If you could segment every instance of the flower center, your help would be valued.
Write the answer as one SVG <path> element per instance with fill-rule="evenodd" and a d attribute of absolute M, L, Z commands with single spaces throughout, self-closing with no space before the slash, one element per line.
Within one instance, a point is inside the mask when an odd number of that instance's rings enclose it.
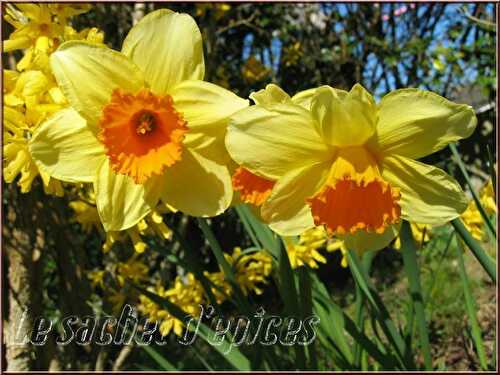
<path fill-rule="evenodd" d="M 182 149 L 182 142 L 187 131 L 187 125 L 180 114 L 175 110 L 172 98 L 168 95 L 162 97 L 153 95 L 149 90 L 143 89 L 134 95 L 117 89 L 113 91 L 110 102 L 103 109 L 100 124 L 101 130 L 98 137 L 104 145 L 112 167 L 116 173 L 128 175 L 138 184 L 144 183 L 150 176 L 162 174 L 165 168 L 171 166 L 181 159 Z"/>
<path fill-rule="evenodd" d="M 399 203 L 400 195 L 398 189 L 393 187 L 381 177 L 376 160 L 364 147 L 360 146 L 339 148 L 333 163 L 327 181 L 316 194 L 307 199 L 316 225 L 324 225 L 330 234 L 339 234 L 354 233 L 358 230 L 364 230 L 370 232 L 383 233 L 388 226 L 397 222 L 401 214 Z"/>
<path fill-rule="evenodd" d="M 155 128 L 156 124 L 156 119 L 154 113 L 149 111 L 145 111 L 143 112 L 139 112 L 137 118 L 134 122 L 134 123 L 136 127 L 136 131 L 138 135 L 145 135 L 151 132 Z"/>
<path fill-rule="evenodd" d="M 271 192 L 274 185 L 274 181 L 269 180 L 254 174 L 243 167 L 238 167 L 232 177 L 232 182 L 234 190 L 239 192 L 243 202 L 259 206 L 267 199 Z"/>

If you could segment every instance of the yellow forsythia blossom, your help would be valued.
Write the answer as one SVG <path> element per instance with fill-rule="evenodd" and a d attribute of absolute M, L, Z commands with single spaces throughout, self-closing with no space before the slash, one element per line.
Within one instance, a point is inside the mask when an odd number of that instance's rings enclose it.
<path fill-rule="evenodd" d="M 468 204 L 467 208 L 461 216 L 461 218 L 467 230 L 471 233 L 472 237 L 479 241 L 483 241 L 485 238 L 484 226 L 485 224 L 482 216 L 474 200 L 471 199 Z M 495 201 L 495 195 L 493 189 L 491 180 L 490 179 L 481 190 L 479 196 L 481 204 L 488 215 L 494 215 L 497 211 L 497 207 Z"/>
<path fill-rule="evenodd" d="M 285 48 L 284 47 L 283 54 L 283 61 L 287 67 L 290 66 L 297 64 L 300 60 L 303 54 L 300 42 L 297 42 L 292 45 Z"/>
<path fill-rule="evenodd" d="M 176 305 L 186 313 L 195 317 L 199 315 L 200 311 L 200 306 L 204 301 L 204 291 L 200 282 L 196 280 L 193 274 L 189 273 L 184 277 L 177 276 L 172 287 L 168 290 L 161 286 L 151 287 L 147 289 L 156 294 L 160 297 L 168 299 L 172 303 Z M 166 335 L 173 331 L 177 336 L 181 336 L 183 331 L 184 323 L 169 314 L 169 312 L 163 309 L 144 295 L 140 295 L 140 299 L 139 310 L 151 320 L 161 321 L 159 329 L 162 335 Z"/>
<path fill-rule="evenodd" d="M 340 239 L 336 238 L 332 238 L 328 243 L 326 248 L 328 252 L 339 251 L 340 251 L 342 255 L 341 265 L 344 269 L 348 266 L 347 253 L 348 251 L 344 243 L 345 242 Z"/>
<path fill-rule="evenodd" d="M 228 262 L 232 265 L 235 275 L 236 280 L 245 295 L 250 292 L 254 292 L 258 295 L 262 294 L 263 292 L 259 285 L 262 284 L 267 284 L 266 278 L 269 276 L 272 270 L 272 258 L 263 250 L 246 254 L 242 254 L 241 248 L 235 247 L 231 256 L 224 254 Z"/>
<path fill-rule="evenodd" d="M 4 178 L 7 183 L 12 183 L 20 173 L 18 184 L 23 192 L 29 192 L 36 176 L 40 175 L 46 192 L 61 196 L 63 192 L 62 184 L 53 178 L 45 171 L 39 170 L 32 157 L 29 147 L 29 141 L 39 125 L 57 111 L 67 106 L 67 101 L 55 82 L 49 63 L 49 58 L 62 41 L 77 39 L 102 44 L 103 34 L 94 29 L 87 29 L 78 33 L 67 24 L 68 18 L 89 10 L 91 6 L 83 4 L 7 4 L 5 19 L 16 29 L 3 44 L 3 53 L 20 49 L 24 49 L 24 55 L 16 67 L 18 71 L 4 70 L 4 153 Z"/>
<path fill-rule="evenodd" d="M 267 284 L 267 278 L 272 270 L 272 258 L 263 250 L 246 254 L 237 246 L 231 255 L 225 254 L 226 259 L 233 268 L 236 280 L 245 295 L 253 291 L 258 295 L 263 293 L 261 286 Z M 175 304 L 189 315 L 196 316 L 200 311 L 199 305 L 209 302 L 201 283 L 189 272 L 185 277 L 177 276 L 173 286 L 169 289 L 159 286 L 147 288 L 151 291 Z M 172 331 L 179 336 L 183 333 L 184 323 L 173 317 L 165 310 L 152 301 L 146 295 L 140 295 L 140 301 L 139 310 L 151 319 L 161 321 L 160 332 L 165 335 Z M 223 293 L 212 287 L 212 291 L 218 304 L 222 303 L 232 295 L 232 288 L 225 278 L 223 272 L 207 272 L 203 274 L 216 286 L 221 289 Z"/>
<path fill-rule="evenodd" d="M 415 223 L 410 223 L 412 234 L 417 246 L 421 246 L 429 241 L 431 237 L 431 227 L 430 225 Z M 401 240 L 399 234 L 394 243 L 393 247 L 398 250 L 401 248 Z"/>
<path fill-rule="evenodd" d="M 306 231 L 301 235 L 296 243 L 289 238 L 285 238 L 286 246 L 291 265 L 294 269 L 298 267 L 306 265 L 312 268 L 317 268 L 319 267 L 318 263 L 326 263 L 326 258 L 317 250 L 326 244 L 327 240 L 326 232 L 322 227 L 317 227 Z"/>
<path fill-rule="evenodd" d="M 96 288 L 98 286 L 102 289 L 104 289 L 104 279 L 106 274 L 106 270 L 93 270 L 95 271 L 90 271 L 88 274 L 88 278 L 90 279 L 92 287 Z"/>
<path fill-rule="evenodd" d="M 196 16 L 199 17 L 203 17 L 206 13 L 210 11 L 215 19 L 218 20 L 224 17 L 227 12 L 231 9 L 231 5 L 222 3 L 217 3 L 213 4 L 207 3 L 198 3 L 200 4 L 196 4 Z"/>
<path fill-rule="evenodd" d="M 133 256 L 125 262 L 119 262 L 116 267 L 116 273 L 118 282 L 120 286 L 124 286 L 126 281 L 129 280 L 136 284 L 139 284 L 147 279 L 149 269 L 142 261 L 138 260 L 136 256 Z"/>
<path fill-rule="evenodd" d="M 255 56 L 251 55 L 247 60 L 242 68 L 242 74 L 244 79 L 249 83 L 254 83 L 263 80 L 269 76 L 272 71 L 267 67 L 259 60 Z"/>

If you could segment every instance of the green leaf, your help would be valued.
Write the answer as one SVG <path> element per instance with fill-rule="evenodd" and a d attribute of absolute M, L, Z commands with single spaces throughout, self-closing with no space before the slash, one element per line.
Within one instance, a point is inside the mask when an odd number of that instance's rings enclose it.
<path fill-rule="evenodd" d="M 374 316 L 380 324 L 381 327 L 386 337 L 396 353 L 398 358 L 406 369 L 414 369 L 415 367 L 411 353 L 407 350 L 406 345 L 390 316 L 383 302 L 376 292 L 368 276 L 361 265 L 357 254 L 350 249 L 347 254 L 347 255 L 351 272 L 356 282 L 365 295 L 370 305 Z"/>
<path fill-rule="evenodd" d="M 151 347 L 147 345 L 141 346 L 141 348 L 160 366 L 162 370 L 169 371 L 178 371 L 178 369 L 159 353 Z"/>
<path fill-rule="evenodd" d="M 319 327 L 328 339 L 328 343 L 338 352 L 342 359 L 347 365 L 352 367 L 353 357 L 351 350 L 344 332 L 344 315 L 342 309 L 335 304 L 331 298 L 327 290 L 315 273 L 311 272 L 310 274 L 312 290 L 313 306 L 313 311 L 320 319 Z"/>
<path fill-rule="evenodd" d="M 251 369 L 249 360 L 235 347 L 225 339 L 220 344 L 213 346 L 222 356 L 225 360 L 237 370 L 244 371 L 248 371 Z M 163 298 L 158 295 L 139 286 L 131 283 L 133 287 L 157 304 L 168 311 L 172 316 L 179 320 L 183 321 L 187 315 L 185 312 L 176 305 L 172 303 L 167 299 Z M 215 332 L 202 322 L 199 323 L 197 333 L 199 336 L 210 344 L 209 337 L 214 336 Z"/>
<path fill-rule="evenodd" d="M 297 292 L 296 282 L 293 270 L 292 270 L 287 251 L 284 243 L 281 243 L 278 261 L 279 273 L 279 286 L 280 296 L 282 297 L 285 308 L 284 309 L 283 314 L 288 316 L 301 317 L 301 302 Z M 300 345 L 295 347 L 297 356 L 296 360 L 298 369 L 305 369 L 305 358 L 304 347 Z"/>
<path fill-rule="evenodd" d="M 226 279 L 231 286 L 236 301 L 243 313 L 250 315 L 251 308 L 237 281 L 231 265 L 226 259 L 220 245 L 205 219 L 203 218 L 197 218 L 198 223 L 204 235 L 207 240 L 218 263 L 221 267 Z"/>
<path fill-rule="evenodd" d="M 419 333 L 420 347 L 422 351 L 424 359 L 424 363 L 426 370 L 432 370 L 432 360 L 428 335 L 428 329 L 425 317 L 424 304 L 420 279 L 420 272 L 416 254 L 416 247 L 410 225 L 407 221 L 404 221 L 400 232 L 401 244 L 401 252 L 403 257 L 404 267 L 409 283 L 409 288 L 413 309 L 415 313 L 416 321 Z"/>
<path fill-rule="evenodd" d="M 494 158 L 493 158 L 489 145 L 486 145 L 488 157 L 488 164 L 490 177 L 492 181 L 493 189 L 494 192 L 496 192 L 496 175 Z"/>
<path fill-rule="evenodd" d="M 275 259 L 278 259 L 281 244 L 281 240 L 270 229 L 254 216 L 248 206 L 244 204 L 241 204 L 235 207 L 235 208 L 245 227 L 250 237 L 254 236 L 260 248 L 262 248 L 269 252 Z"/>
<path fill-rule="evenodd" d="M 199 264 L 196 260 L 195 255 L 195 251 L 179 232 L 176 228 L 172 228 L 173 233 L 180 246 L 184 249 L 185 260 L 179 260 L 179 264 L 180 263 L 188 270 L 193 273 L 196 279 L 200 281 L 211 304 L 215 309 L 217 306 L 217 301 L 212 291 L 212 287 L 216 289 L 223 294 L 225 294 L 224 290 L 213 284 L 204 274 Z"/>
<path fill-rule="evenodd" d="M 464 293 L 466 309 L 472 331 L 472 338 L 478 354 L 479 360 L 482 370 L 488 370 L 487 360 L 483 344 L 481 331 L 476 314 L 476 304 L 473 296 L 471 290 L 466 272 L 463 256 L 463 248 L 461 243 L 457 238 L 457 245 L 456 250 L 458 261 L 460 278 L 461 278 Z"/>
<path fill-rule="evenodd" d="M 494 238 L 496 239 L 497 237 L 496 231 L 491 221 L 483 207 L 480 200 L 475 191 L 470 180 L 468 173 L 455 145 L 453 144 L 448 144 L 454 156 L 454 158 L 459 167 L 464 177 L 478 209 L 485 223 L 487 228 Z"/>
<path fill-rule="evenodd" d="M 467 230 L 461 220 L 457 218 L 451 221 L 451 223 L 454 228 L 456 232 L 462 239 L 472 252 L 483 268 L 488 274 L 492 280 L 496 283 L 496 264 L 494 260 L 484 251 L 480 245 L 471 235 Z"/>

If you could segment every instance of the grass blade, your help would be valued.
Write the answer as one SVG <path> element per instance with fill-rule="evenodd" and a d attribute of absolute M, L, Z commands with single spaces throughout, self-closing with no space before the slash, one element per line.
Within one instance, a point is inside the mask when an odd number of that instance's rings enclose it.
<path fill-rule="evenodd" d="M 461 242 L 457 238 L 457 243 L 456 250 L 459 268 L 459 272 L 463 287 L 465 300 L 465 305 L 471 328 L 473 341 L 477 351 L 482 370 L 488 370 L 487 360 L 483 344 L 482 336 L 476 313 L 476 304 L 473 296 L 471 290 L 466 272 L 463 254 L 463 247 Z"/>
<path fill-rule="evenodd" d="M 408 279 L 411 299 L 414 312 L 419 333 L 420 347 L 422 351 L 426 370 L 432 370 L 432 361 L 428 333 L 428 329 L 425 317 L 424 304 L 420 279 L 420 273 L 416 253 L 416 245 L 411 230 L 410 224 L 406 221 L 404 221 L 400 232 L 401 242 L 401 252 L 403 257 L 404 267 Z"/>
<path fill-rule="evenodd" d="M 451 223 L 454 228 L 456 232 L 462 239 L 472 252 L 476 258 L 488 274 L 492 280 L 496 283 L 496 263 L 482 248 L 478 242 L 471 235 L 467 230 L 461 220 L 457 218 L 451 221 Z"/>

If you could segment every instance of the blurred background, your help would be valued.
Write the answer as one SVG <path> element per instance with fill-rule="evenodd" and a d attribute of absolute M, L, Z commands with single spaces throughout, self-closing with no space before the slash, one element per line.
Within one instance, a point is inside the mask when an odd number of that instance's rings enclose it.
<path fill-rule="evenodd" d="M 145 14 L 162 7 L 190 14 L 197 22 L 204 38 L 206 80 L 229 89 L 244 97 L 273 81 L 293 96 L 298 91 L 326 84 L 347 90 L 359 82 L 379 99 L 391 90 L 414 87 L 433 91 L 453 101 L 472 105 L 479 119 L 475 133 L 457 146 L 475 188 L 480 191 L 490 177 L 488 148 L 496 161 L 496 43 L 495 4 L 491 3 L 298 3 L 294 4 L 266 3 L 100 3 L 71 21 L 75 30 L 96 26 L 104 32 L 104 43 L 119 50 L 127 32 Z M 122 272 L 115 267 L 130 258 L 138 241 L 147 247 L 140 259 L 146 270 L 129 272 L 167 284 L 185 272 L 179 265 L 166 260 L 164 251 L 182 258 L 185 254 L 177 242 L 149 235 L 115 242 L 112 251 L 102 251 L 106 240 L 94 210 L 80 203 L 81 199 L 68 193 L 61 197 L 46 195 L 38 178 L 29 194 L 22 194 L 14 184 L 3 185 L 4 247 L 27 248 L 21 258 L 4 256 L 3 286 L 21 282 L 29 286 L 27 298 L 37 315 L 56 317 L 99 311 L 112 312 L 126 302 L 138 304 L 137 292 L 121 287 L 115 280 Z M 478 370 L 478 358 L 472 347 L 456 260 L 450 248 L 450 231 L 447 226 L 423 233 L 422 238 L 430 237 L 421 248 L 422 283 L 429 304 L 426 308 L 436 369 Z M 149 354 L 137 348 L 68 346 L 62 350 L 53 344 L 37 349 L 35 367 L 41 369 L 158 369 Z M 377 253 L 374 261 L 372 277 L 397 322 L 408 308 L 406 299 L 398 298 L 407 287 L 406 278 L 401 276 L 402 262 L 400 253 L 392 247 Z M 489 355 L 495 350 L 496 304 L 495 287 L 469 253 L 464 255 L 478 307 L 478 318 Z M 349 272 L 342 265 L 342 252 L 325 252 L 326 264 L 318 262 L 317 274 L 328 287 L 333 299 L 353 315 L 354 285 Z M 165 224 L 185 236 L 206 270 L 215 271 L 218 267 L 195 221 L 180 214 L 163 215 Z M 215 235 L 227 252 L 237 246 L 247 247 L 252 243 L 233 209 L 211 220 Z M 168 346 L 169 359 L 184 369 L 203 369 L 207 348 L 200 342 L 195 351 L 187 351 L 172 340 Z M 424 160 L 448 171 L 466 186 L 449 149 L 445 149 Z M 275 287 L 270 282 L 253 301 L 272 312 L 281 308 Z M 491 255 L 495 256 L 495 245 L 480 221 L 478 236 Z M 3 56 L 4 68 L 12 67 L 22 54 L 17 52 Z M 9 315 L 9 287 L 3 287 L 4 317 Z M 3 21 L 3 41 L 8 37 L 13 28 Z M 327 355 L 319 353 L 325 368 L 331 365 Z M 16 273 L 24 267 L 27 271 L 21 279 Z M 217 357 L 206 357 L 213 367 Z M 284 359 L 283 368 L 295 368 Z"/>

